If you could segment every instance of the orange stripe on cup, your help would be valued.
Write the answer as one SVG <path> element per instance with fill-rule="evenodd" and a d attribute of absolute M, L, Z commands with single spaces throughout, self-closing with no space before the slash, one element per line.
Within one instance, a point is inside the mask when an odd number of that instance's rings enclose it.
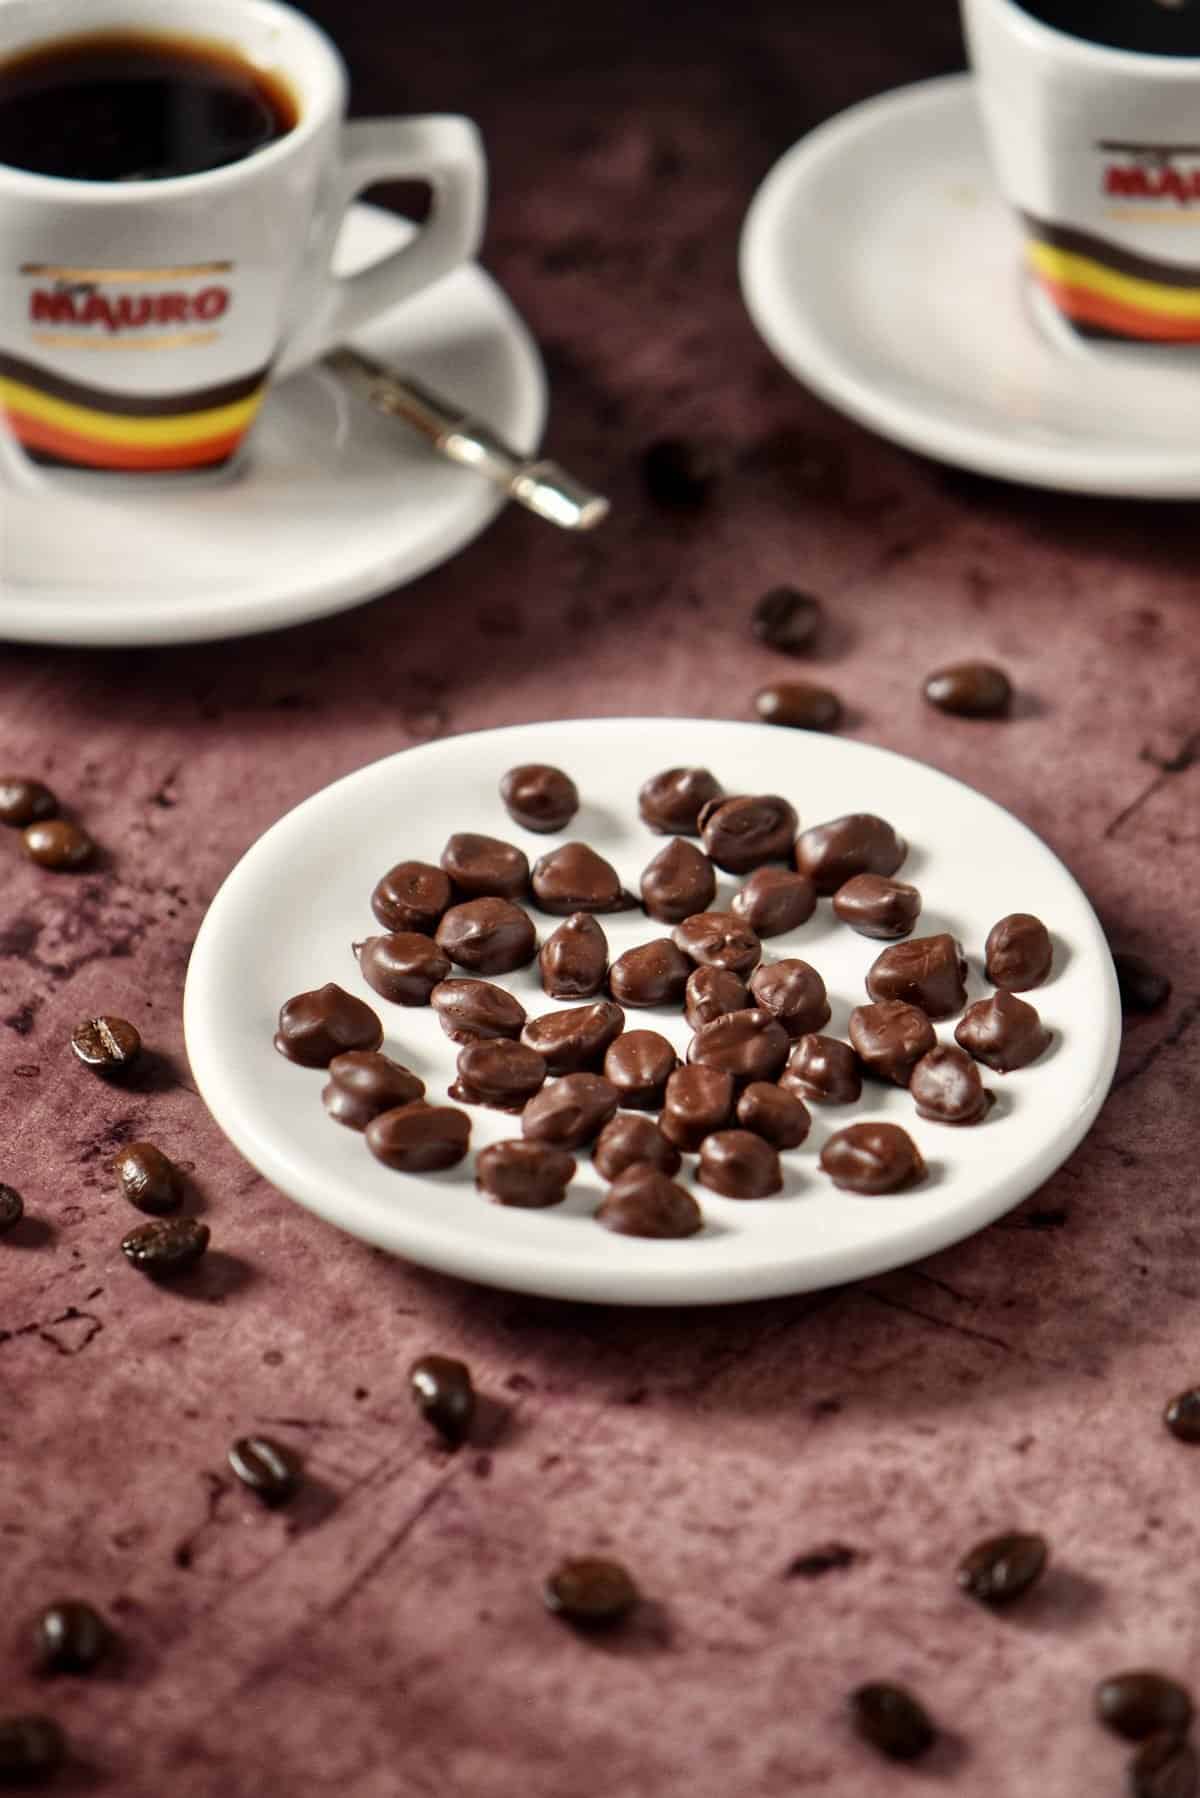
<path fill-rule="evenodd" d="M 26 447 L 76 465 L 95 468 L 144 472 L 203 467 L 224 461 L 235 451 L 245 434 L 243 430 L 192 443 L 151 449 L 93 439 L 10 409 L 6 415 L 14 436 Z"/>
<path fill-rule="evenodd" d="M 1131 306 L 1083 288 L 1052 280 L 1039 273 L 1037 279 L 1061 310 L 1069 317 L 1131 339 L 1179 343 L 1200 342 L 1200 320 L 1174 317 Z"/>

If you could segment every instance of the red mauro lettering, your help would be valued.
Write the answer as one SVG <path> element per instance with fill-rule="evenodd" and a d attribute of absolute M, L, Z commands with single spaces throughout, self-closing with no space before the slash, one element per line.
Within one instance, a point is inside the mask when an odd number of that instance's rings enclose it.
<path fill-rule="evenodd" d="M 77 323 L 72 296 L 67 292 L 36 290 L 31 293 L 30 316 L 32 323 L 60 325 Z"/>
<path fill-rule="evenodd" d="M 181 324 L 187 322 L 188 310 L 188 296 L 180 293 L 158 295 L 154 301 L 155 316 L 158 323 L 163 325 L 172 323 Z"/>
<path fill-rule="evenodd" d="M 1114 196 L 1134 198 L 1154 198 L 1146 170 L 1140 167 L 1125 167 L 1110 165 L 1106 170 L 1105 184 L 1107 193 Z"/>
<path fill-rule="evenodd" d="M 113 307 L 105 295 L 90 291 L 84 300 L 81 310 L 77 315 L 79 322 L 84 325 L 101 324 L 109 331 L 115 333 L 118 328 L 117 316 Z"/>
<path fill-rule="evenodd" d="M 196 319 L 210 322 L 222 316 L 228 309 L 230 302 L 230 294 L 226 288 L 214 286 L 204 289 L 194 297 L 192 304 L 193 314 Z"/>
<path fill-rule="evenodd" d="M 153 302 L 149 295 L 121 295 L 117 303 L 116 313 L 119 329 L 135 329 L 150 323 L 153 315 Z"/>

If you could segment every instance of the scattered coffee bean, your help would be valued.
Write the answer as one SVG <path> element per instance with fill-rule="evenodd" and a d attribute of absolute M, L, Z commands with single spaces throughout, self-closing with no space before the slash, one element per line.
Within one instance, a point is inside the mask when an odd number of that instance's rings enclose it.
<path fill-rule="evenodd" d="M 453 978 L 441 982 L 431 993 L 430 1002 L 446 1035 L 459 1044 L 479 1039 L 504 1037 L 514 1039 L 519 1037 L 526 1021 L 526 1011 L 517 999 L 504 989 L 481 979 Z"/>
<path fill-rule="evenodd" d="M 648 915 L 657 921 L 676 924 L 696 913 L 704 912 L 714 899 L 716 891 L 716 876 L 711 862 L 694 844 L 683 838 L 674 838 L 663 847 L 642 872 L 640 888 L 643 905 Z"/>
<path fill-rule="evenodd" d="M 682 921 L 674 930 L 672 938 L 676 946 L 692 963 L 725 969 L 741 977 L 748 976 L 761 959 L 761 943 L 755 932 L 732 912 L 701 912 Z"/>
<path fill-rule="evenodd" d="M 765 1082 L 752 1082 L 743 1092 L 737 1103 L 736 1118 L 743 1131 L 753 1132 L 778 1151 L 797 1147 L 804 1142 L 811 1128 L 811 1116 L 801 1100 L 778 1085 Z"/>
<path fill-rule="evenodd" d="M 128 1261 L 139 1271 L 156 1278 L 170 1278 L 188 1271 L 201 1259 L 209 1246 L 210 1234 L 208 1227 L 196 1218 L 159 1218 L 134 1228 L 122 1238 L 121 1248 Z"/>
<path fill-rule="evenodd" d="M 398 864 L 380 879 L 371 895 L 371 907 L 377 919 L 390 932 L 416 932 L 432 936 L 440 919 L 452 903 L 453 893 L 449 876 L 441 869 L 425 862 L 409 860 Z"/>
<path fill-rule="evenodd" d="M 1048 1546 L 1041 1534 L 1012 1532 L 982 1541 L 963 1558 L 957 1569 L 957 1583 L 964 1592 L 982 1604 L 992 1607 L 1004 1607 L 1025 1594 L 1040 1580 L 1048 1561 Z"/>
<path fill-rule="evenodd" d="M 850 1014 L 849 1031 L 852 1047 L 866 1071 L 875 1077 L 907 1087 L 916 1063 L 938 1045 L 931 1022 L 925 1012 L 903 1001 L 885 1001 L 856 1007 Z"/>
<path fill-rule="evenodd" d="M 67 1741 L 60 1727 L 50 1717 L 36 1716 L 0 1717 L 0 1786 L 34 1785 L 48 1781 L 61 1767 L 67 1759 Z"/>
<path fill-rule="evenodd" d="M 609 971 L 609 989 L 615 999 L 634 1008 L 682 1004 L 693 964 L 687 955 L 670 938 L 660 938 L 628 950 L 613 963 Z"/>
<path fill-rule="evenodd" d="M 1008 676 L 998 667 L 983 662 L 968 662 L 939 669 L 926 678 L 923 688 L 924 697 L 930 705 L 944 712 L 971 718 L 990 718 L 999 716 L 1009 711 L 1013 691 Z"/>
<path fill-rule="evenodd" d="M 1144 958 L 1136 954 L 1116 952 L 1113 957 L 1123 1012 L 1130 1014 L 1140 1014 L 1152 1012 L 1167 1002 L 1172 990 L 1172 981 Z"/>
<path fill-rule="evenodd" d="M 872 814 L 858 813 L 843 816 L 802 832 L 795 842 L 795 866 L 812 880 L 818 895 L 831 896 L 858 874 L 869 873 L 890 876 L 896 873 L 907 855 L 907 846 L 888 822 Z"/>
<path fill-rule="evenodd" d="M 731 1122 L 734 1104 L 734 1084 L 732 1076 L 723 1069 L 702 1065 L 689 1065 L 676 1070 L 668 1080 L 663 1111 L 658 1124 L 663 1134 L 676 1148 L 688 1152 L 696 1152 L 707 1135 L 724 1128 Z"/>
<path fill-rule="evenodd" d="M 90 835 L 79 824 L 56 818 L 36 822 L 25 827 L 22 834 L 23 846 L 28 857 L 39 866 L 52 871 L 75 871 L 87 865 L 95 856 L 96 846 Z"/>
<path fill-rule="evenodd" d="M 501 798 L 513 820 L 534 833 L 551 833 L 563 830 L 579 810 L 580 798 L 575 782 L 559 768 L 544 764 L 524 764 L 507 771 L 500 783 Z"/>
<path fill-rule="evenodd" d="M 361 973 L 369 986 L 390 1002 L 411 1007 L 422 1007 L 428 1004 L 433 988 L 451 973 L 451 961 L 426 934 L 411 932 L 401 932 L 374 936 L 354 945 Z"/>
<path fill-rule="evenodd" d="M 782 1190 L 782 1172 L 778 1151 L 761 1136 L 743 1128 L 714 1132 L 705 1138 L 700 1148 L 698 1176 L 701 1183 L 717 1193 L 740 1201 L 767 1197 Z"/>
<path fill-rule="evenodd" d="M 1200 1790 L 1200 1758 L 1191 1743 L 1181 1733 L 1168 1731 L 1151 1736 L 1138 1748 L 1129 1765 L 1129 1790 L 1132 1798 L 1196 1798 Z"/>
<path fill-rule="evenodd" d="M 512 1208 L 543 1209 L 562 1203 L 577 1166 L 570 1155 L 541 1143 L 522 1140 L 507 1140 L 490 1145 L 479 1153 L 476 1160 L 476 1185 L 496 1203 Z"/>
<path fill-rule="evenodd" d="M 966 1052 L 956 1046 L 939 1044 L 922 1057 L 912 1069 L 909 1085 L 919 1116 L 930 1121 L 960 1126 L 976 1125 L 987 1116 L 994 1102 L 994 1094 L 984 1087 L 978 1068 Z"/>
<path fill-rule="evenodd" d="M 1163 1732 L 1184 1733 L 1189 1727 L 1194 1713 L 1190 1693 L 1178 1682 L 1156 1671 L 1136 1670 L 1112 1676 L 1100 1682 L 1095 1690 L 1095 1709 L 1098 1720 L 1118 1734 L 1136 1742 Z"/>
<path fill-rule="evenodd" d="M 615 1114 L 619 1101 L 617 1089 L 603 1077 L 589 1073 L 572 1073 L 549 1084 L 527 1105 L 522 1117 L 522 1132 L 526 1138 L 568 1150 L 579 1149 L 592 1142 Z"/>
<path fill-rule="evenodd" d="M 739 976 L 722 967 L 700 966 L 689 975 L 685 990 L 685 1015 L 687 1023 L 694 1030 L 730 1012 L 753 1008 L 748 988 Z"/>
<path fill-rule="evenodd" d="M 581 842 L 571 842 L 556 849 L 539 859 L 533 870 L 532 884 L 535 901 L 542 911 L 555 915 L 569 915 L 577 912 L 606 913 L 630 909 L 635 902 L 625 890 L 615 869 L 591 847 Z"/>
<path fill-rule="evenodd" d="M 772 866 L 762 866 L 754 871 L 731 900 L 731 911 L 761 938 L 768 938 L 787 933 L 806 923 L 816 909 L 816 893 L 812 881 L 798 872 Z"/>
<path fill-rule="evenodd" d="M 709 858 L 726 873 L 745 874 L 766 862 L 790 862 L 798 824 L 796 810 L 784 799 L 774 794 L 713 799 L 702 809 L 698 821 L 701 838 Z"/>
<path fill-rule="evenodd" d="M 530 870 L 527 857 L 519 848 L 502 840 L 476 833 L 462 832 L 451 835 L 442 852 L 441 867 L 451 880 L 455 894 L 461 901 L 490 897 L 514 900 L 525 896 L 529 890 Z"/>
<path fill-rule="evenodd" d="M 112 1632 L 103 1617 L 86 1601 L 67 1599 L 51 1603 L 35 1618 L 30 1633 L 33 1670 L 42 1675 L 87 1673 L 99 1664 L 112 1645 Z"/>
<path fill-rule="evenodd" d="M 1200 1443 L 1200 1388 L 1192 1387 L 1178 1394 L 1169 1402 L 1164 1412 L 1164 1421 L 1168 1430 L 1179 1440 L 1191 1444 Z"/>
<path fill-rule="evenodd" d="M 577 1626 L 591 1628 L 611 1626 L 624 1620 L 639 1603 L 639 1593 L 631 1576 L 620 1564 L 604 1559 L 588 1557 L 565 1561 L 547 1579 L 543 1588 L 543 1599 L 547 1609 L 553 1614 Z"/>
<path fill-rule="evenodd" d="M 640 1162 L 628 1167 L 615 1178 L 596 1213 L 597 1221 L 608 1230 L 619 1234 L 651 1239 L 679 1239 L 694 1235 L 703 1228 L 703 1218 L 699 1206 L 690 1193 L 652 1166 Z"/>
<path fill-rule="evenodd" d="M 129 1021 L 115 1016 L 100 1016 L 83 1020 L 72 1033 L 71 1048 L 80 1062 L 99 1073 L 119 1075 L 130 1071 L 138 1060 L 142 1046 L 139 1032 Z"/>
<path fill-rule="evenodd" d="M 791 1039 L 818 1031 L 830 1020 L 831 1010 L 824 982 L 819 973 L 806 962 L 793 958 L 759 966 L 750 978 L 749 989 L 755 1005 L 775 1017 Z"/>
<path fill-rule="evenodd" d="M 457 1164 L 466 1156 L 472 1123 L 465 1113 L 452 1107 L 434 1106 L 419 1100 L 379 1114 L 370 1121 L 365 1132 L 368 1149 L 383 1164 L 396 1171 L 414 1173 L 442 1170 Z"/>
<path fill-rule="evenodd" d="M 279 1014 L 279 1027 L 274 1040 L 276 1049 L 287 1058 L 305 1067 L 327 1067 L 335 1056 L 350 1050 L 378 1050 L 383 1038 L 382 1023 L 370 1007 L 335 983 L 328 983 L 323 987 L 297 995 L 285 1002 Z"/>
<path fill-rule="evenodd" d="M 295 1493 L 300 1483 L 302 1468 L 301 1460 L 290 1448 L 266 1436 L 247 1436 L 235 1440 L 228 1452 L 228 1462 L 235 1476 L 267 1506 L 276 1507 L 286 1503 Z"/>
<path fill-rule="evenodd" d="M 602 989 L 608 966 L 609 951 L 604 931 L 591 913 L 579 912 L 569 916 L 543 943 L 538 960 L 543 991 L 550 997 L 562 999 L 591 997 Z"/>
<path fill-rule="evenodd" d="M 21 1220 L 24 1215 L 24 1205 L 20 1192 L 6 1184 L 0 1184 L 0 1235 L 14 1228 Z"/>
<path fill-rule="evenodd" d="M 461 1360 L 436 1354 L 428 1354 L 413 1362 L 409 1376 L 413 1399 L 424 1420 L 433 1427 L 448 1445 L 457 1447 L 468 1438 L 476 1407 L 476 1397 L 469 1368 Z"/>
<path fill-rule="evenodd" d="M 688 1054 L 688 1062 L 728 1072 L 738 1088 L 753 1081 L 773 1081 L 782 1071 L 790 1050 L 790 1044 L 786 1029 L 778 1019 L 764 1009 L 751 1009 L 720 1017 L 695 1032 Z"/>
<path fill-rule="evenodd" d="M 604 1058 L 603 1073 L 619 1092 L 621 1107 L 659 1111 L 664 1103 L 666 1082 L 679 1063 L 673 1045 L 657 1032 L 645 1030 L 624 1031 L 609 1047 Z"/>
<path fill-rule="evenodd" d="M 605 1180 L 611 1182 L 628 1167 L 639 1163 L 650 1165 L 663 1174 L 674 1175 L 682 1164 L 679 1150 L 667 1140 L 658 1126 L 646 1115 L 621 1112 L 607 1124 L 596 1139 L 593 1149 L 593 1160 L 597 1170 Z"/>
<path fill-rule="evenodd" d="M 1049 1045 L 1052 1033 L 1042 1024 L 1035 1007 L 1001 989 L 989 998 L 977 1002 L 968 1009 L 955 1031 L 955 1040 L 974 1057 L 998 1073 L 1006 1073 L 1023 1067 L 1038 1059 Z"/>
<path fill-rule="evenodd" d="M 14 775 L 2 775 L 0 779 L 0 824 L 23 828 L 31 824 L 54 818 L 58 809 L 57 799 L 48 787 L 36 780 Z"/>
<path fill-rule="evenodd" d="M 137 1141 L 124 1146 L 111 1164 L 125 1198 L 140 1211 L 159 1216 L 167 1215 L 179 1209 L 183 1194 L 182 1177 L 177 1167 L 157 1146 L 149 1142 Z"/>
<path fill-rule="evenodd" d="M 802 656 L 810 650 L 823 622 L 823 609 L 819 600 L 813 596 L 788 586 L 780 586 L 768 591 L 757 601 L 751 616 L 751 627 L 754 635 L 767 646 L 787 655 Z"/>
<path fill-rule="evenodd" d="M 718 459 L 712 446 L 697 441 L 677 438 L 663 438 L 651 443 L 642 453 L 642 474 L 647 494 L 654 503 L 666 509 L 688 511 L 700 509 L 707 501 L 716 483 L 719 472 Z"/>
<path fill-rule="evenodd" d="M 435 938 L 436 944 L 452 962 L 478 975 L 493 975 L 511 972 L 530 963 L 537 952 L 537 937 L 533 923 L 525 911 L 507 899 L 492 896 L 475 899 L 452 907 L 439 922 Z"/>
<path fill-rule="evenodd" d="M 937 1731 L 923 1705 L 904 1688 L 888 1683 L 875 1682 L 858 1687 L 851 1695 L 850 1704 L 853 1727 L 858 1735 L 887 1758 L 899 1761 L 915 1760 L 928 1752 L 936 1739 Z"/>
<path fill-rule="evenodd" d="M 522 1033 L 522 1042 L 542 1058 L 548 1072 L 555 1076 L 599 1069 L 611 1044 L 618 1039 L 624 1028 L 625 1018 L 620 1006 L 607 1001 L 597 1001 L 591 1004 L 548 1013 L 527 1022 Z"/>
<path fill-rule="evenodd" d="M 956 1015 L 965 1006 L 967 963 L 960 943 L 947 932 L 931 936 L 915 938 L 893 944 L 878 956 L 867 973 L 866 988 L 872 999 L 881 1002 L 898 1000 L 916 1006 L 934 1021 Z"/>
<path fill-rule="evenodd" d="M 648 779 L 639 791 L 639 809 L 642 820 L 652 830 L 661 834 L 695 836 L 699 834 L 699 814 L 706 805 L 724 794 L 720 784 L 706 768 L 685 767 L 667 770 Z"/>
<path fill-rule="evenodd" d="M 383 1112 L 399 1108 L 423 1098 L 426 1090 L 424 1082 L 410 1070 L 381 1053 L 372 1051 L 349 1051 L 333 1058 L 329 1065 L 329 1082 L 322 1091 L 322 1101 L 329 1116 L 349 1128 L 364 1132 L 373 1119 Z"/>
<path fill-rule="evenodd" d="M 838 918 L 860 934 L 872 939 L 891 940 L 907 936 L 914 927 L 922 907 L 921 895 L 916 887 L 878 874 L 866 873 L 853 877 L 837 890 L 833 897 L 833 909 Z"/>
<path fill-rule="evenodd" d="M 1051 970 L 1053 955 L 1052 939 L 1045 925 L 1032 914 L 1014 913 L 1003 918 L 989 931 L 985 950 L 987 979 L 995 986 L 1013 992 L 1022 992 L 1036 987 L 1046 980 Z"/>
<path fill-rule="evenodd" d="M 842 719 L 842 705 L 837 693 L 818 684 L 795 682 L 779 682 L 760 689 L 754 697 L 754 708 L 762 722 L 774 725 L 819 732 L 835 730 Z"/>
<path fill-rule="evenodd" d="M 517 1113 L 544 1084 L 547 1074 L 547 1063 L 543 1057 L 525 1044 L 504 1039 L 489 1039 L 464 1045 L 457 1056 L 457 1080 L 449 1087 L 449 1097 L 461 1103 L 484 1105 Z"/>
<path fill-rule="evenodd" d="M 882 1122 L 869 1122 L 849 1126 L 831 1135 L 820 1153 L 820 1165 L 839 1188 L 859 1194 L 879 1195 L 909 1188 L 922 1179 L 926 1171 L 920 1152 L 905 1131 L 898 1126 Z"/>
<path fill-rule="evenodd" d="M 824 1035 L 812 1033 L 803 1036 L 795 1043 L 780 1082 L 782 1087 L 803 1099 L 822 1104 L 846 1104 L 858 1102 L 862 1091 L 862 1069 L 854 1050 L 840 1040 Z"/>

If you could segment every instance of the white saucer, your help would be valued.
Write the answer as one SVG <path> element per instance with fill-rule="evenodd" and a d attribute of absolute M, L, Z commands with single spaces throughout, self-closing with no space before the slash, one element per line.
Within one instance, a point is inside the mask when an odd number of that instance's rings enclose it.
<path fill-rule="evenodd" d="M 254 432 L 244 464 L 228 477 L 157 481 L 144 490 L 129 479 L 67 473 L 28 464 L 0 428 L 0 639 L 88 645 L 162 644 L 229 637 L 309 621 L 410 581 L 460 550 L 497 515 L 504 497 L 481 477 L 443 462 L 402 424 L 375 415 L 319 369 L 300 375 L 272 393 Z M 477 413 L 525 452 L 536 448 L 545 422 L 546 388 L 540 357 L 528 331 L 495 283 L 478 266 L 468 265 L 399 307 L 355 341 Z M 410 228 L 389 213 L 362 204 L 352 209 L 338 259 L 350 271 L 403 240 Z"/>
<path fill-rule="evenodd" d="M 751 205 L 740 244 L 741 281 L 746 304 L 763 338 L 790 371 L 855 420 L 910 448 L 986 474 L 1067 490 L 1146 497 L 1193 497 L 1200 493 L 1200 372 L 1195 355 L 1150 347 L 1066 342 L 1039 324 L 1023 281 L 1020 234 L 989 173 L 971 77 L 954 75 L 884 95 L 838 116 L 793 147 L 772 170 Z"/>
<path fill-rule="evenodd" d="M 1091 907 L 1065 868 L 1029 830 L 989 800 L 929 767 L 856 742 L 731 722 L 607 719 L 522 726 L 438 741 L 365 768 L 312 797 L 265 834 L 230 875 L 211 906 L 193 950 L 185 996 L 185 1035 L 196 1083 L 217 1121 L 248 1161 L 285 1193 L 339 1227 L 417 1262 L 492 1285 L 562 1297 L 626 1304 L 721 1303 L 823 1287 L 899 1265 L 949 1244 L 987 1224 L 1039 1186 L 1079 1143 L 1109 1088 L 1119 1043 L 1119 1009 L 1111 958 Z M 278 1010 L 285 998 L 332 979 L 364 998 L 384 1017 L 387 1051 L 413 1068 L 443 1103 L 457 1053 L 431 1012 L 387 1004 L 360 979 L 350 943 L 374 930 L 368 899 L 377 878 L 398 859 L 437 860 L 449 831 L 468 827 L 518 842 L 532 859 L 563 839 L 533 836 L 512 824 L 496 793 L 499 775 L 519 761 L 551 761 L 573 773 L 585 802 L 568 835 L 594 843 L 635 891 L 643 866 L 664 843 L 637 820 L 636 793 L 647 775 L 684 760 L 709 765 L 730 792 L 779 791 L 792 798 L 805 825 L 851 810 L 878 809 L 913 845 L 904 872 L 925 894 L 922 931 L 954 930 L 972 953 L 971 999 L 984 994 L 978 957 L 990 925 L 1011 910 L 1033 910 L 1053 929 L 1057 956 L 1051 981 L 1031 996 L 1055 1037 L 1039 1063 L 1005 1077 L 985 1076 L 1000 1098 L 984 1124 L 962 1130 L 919 1121 L 908 1092 L 871 1086 L 858 1107 L 816 1107 L 809 1142 L 785 1157 L 785 1191 L 776 1199 L 738 1203 L 695 1187 L 708 1224 L 687 1241 L 650 1242 L 609 1234 L 591 1216 L 603 1188 L 584 1150 L 566 1205 L 547 1212 L 512 1211 L 491 1204 L 474 1189 L 472 1160 L 436 1176 L 400 1176 L 373 1160 L 361 1136 L 330 1121 L 319 1100 L 325 1074 L 292 1066 L 272 1048 Z M 931 1167 L 927 1184 L 899 1196 L 866 1199 L 837 1191 L 817 1167 L 817 1154 L 830 1131 L 863 1118 L 891 1118 L 910 1130 Z M 864 1000 L 864 975 L 881 947 L 837 923 L 826 900 L 805 927 L 766 944 L 770 959 L 800 954 L 825 975 L 834 1011 L 828 1030 L 844 1038 L 850 1007 Z M 600 919 L 614 953 L 664 934 L 664 927 L 634 912 Z M 627 1027 L 657 1029 L 684 1049 L 689 1035 L 679 1011 L 627 1012 Z M 472 1106 L 474 1148 L 519 1132 L 516 1120 Z M 527 969 L 502 980 L 534 1014 L 555 1008 Z M 726 904 L 738 882 L 723 875 L 717 904 Z M 534 914 L 542 938 L 557 921 Z"/>

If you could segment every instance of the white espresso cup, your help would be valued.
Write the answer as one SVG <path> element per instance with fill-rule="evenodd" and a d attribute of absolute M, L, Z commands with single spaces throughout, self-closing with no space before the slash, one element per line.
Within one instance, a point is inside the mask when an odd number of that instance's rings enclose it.
<path fill-rule="evenodd" d="M 1028 267 L 1045 316 L 1087 338 L 1168 345 L 1200 344 L 1200 57 L 1117 48 L 1054 28 L 1010 0 L 962 0 L 963 17 L 991 159 L 1000 186 L 1024 229 Z M 1149 11 L 1167 0 L 1142 0 Z"/>
<path fill-rule="evenodd" d="M 0 63 L 37 48 L 115 32 L 169 48 L 171 38 L 233 54 L 287 92 L 296 122 L 243 159 L 196 174 L 117 181 L 66 179 L 0 164 L 0 422 L 34 458 L 88 469 L 158 474 L 227 465 L 242 446 L 271 382 L 300 369 L 378 315 L 425 288 L 474 254 L 482 234 L 487 172 L 477 129 L 463 117 L 438 116 L 346 122 L 348 79 L 336 47 L 308 19 L 277 0 L 53 0 L 0 0 Z M 434 198 L 429 218 L 407 244 L 350 278 L 334 276 L 330 258 L 348 206 L 370 184 L 392 178 L 428 182 Z"/>

